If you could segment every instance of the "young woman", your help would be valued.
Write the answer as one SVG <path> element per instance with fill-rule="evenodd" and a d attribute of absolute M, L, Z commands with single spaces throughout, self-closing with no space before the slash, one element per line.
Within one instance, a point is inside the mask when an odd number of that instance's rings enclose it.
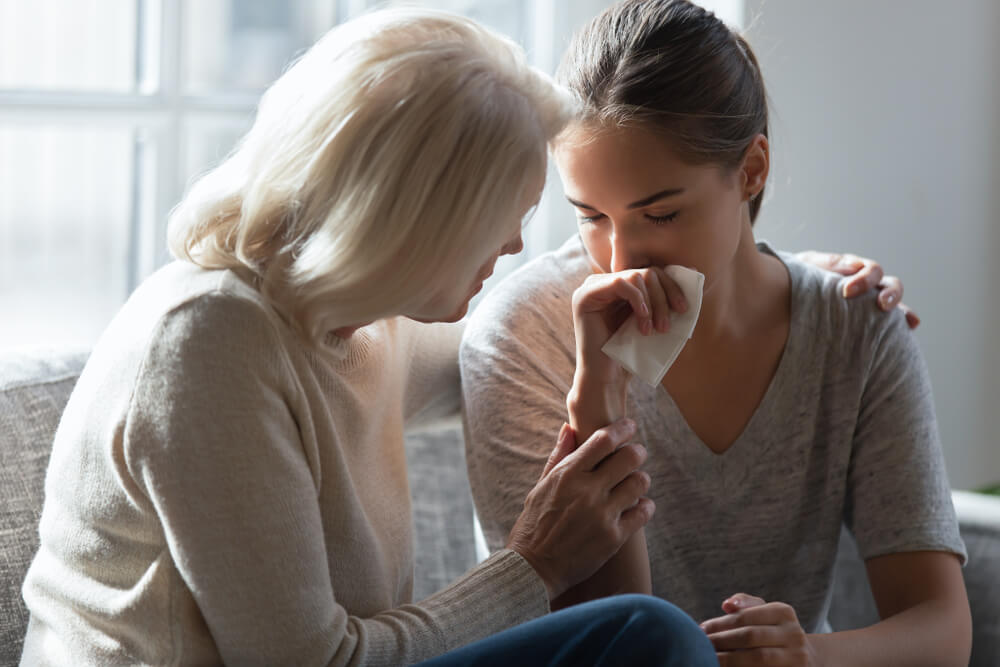
<path fill-rule="evenodd" d="M 555 607 L 623 591 L 651 592 L 674 602 L 702 623 L 722 665 L 964 665 L 970 652 L 970 616 L 960 568 L 966 552 L 959 536 L 938 440 L 929 383 L 921 355 L 901 313 L 880 314 L 872 294 L 849 302 L 841 297 L 838 278 L 755 240 L 753 230 L 769 168 L 766 93 L 750 46 L 709 13 L 685 0 L 624 0 L 598 17 L 575 39 L 560 69 L 561 80 L 580 98 L 585 110 L 556 140 L 553 153 L 569 200 L 579 218 L 579 234 L 558 250 L 523 267 L 490 294 L 469 322 L 461 354 L 470 477 L 481 520 L 491 544 L 502 544 L 524 493 L 545 462 L 544 438 L 568 419 L 579 439 L 624 414 L 635 419 L 648 454 L 644 472 L 657 513 L 599 573 L 555 601 Z M 705 275 L 702 307 L 692 336 L 658 387 L 634 381 L 600 349 L 629 314 L 647 335 L 669 329 L 669 311 L 685 311 L 688 304 L 663 269 L 671 264 L 693 268 Z M 863 630 L 832 634 L 826 622 L 833 565 L 842 523 L 854 532 L 883 621 Z"/>
<path fill-rule="evenodd" d="M 457 327 L 440 323 L 459 319 L 500 255 L 520 251 L 522 218 L 539 197 L 546 167 L 546 144 L 574 111 L 569 97 L 528 66 L 518 48 L 468 20 L 442 13 L 400 10 L 377 13 L 332 30 L 266 92 L 254 126 L 231 157 L 195 185 L 171 217 L 170 246 L 178 260 L 156 273 L 135 292 L 97 344 L 66 409 L 51 454 L 38 551 L 22 589 L 31 617 L 21 662 L 26 665 L 142 664 L 405 665 L 467 645 L 436 664 L 507 664 L 518 659 L 551 664 L 713 664 L 712 646 L 690 618 L 660 599 L 630 596 L 535 620 L 478 643 L 470 643 L 547 614 L 550 600 L 595 572 L 649 518 L 644 486 L 635 484 L 641 457 L 627 419 L 608 425 L 570 454 L 566 438 L 529 494 L 506 547 L 440 593 L 413 604 L 410 507 L 403 444 L 404 424 L 458 410 Z"/>

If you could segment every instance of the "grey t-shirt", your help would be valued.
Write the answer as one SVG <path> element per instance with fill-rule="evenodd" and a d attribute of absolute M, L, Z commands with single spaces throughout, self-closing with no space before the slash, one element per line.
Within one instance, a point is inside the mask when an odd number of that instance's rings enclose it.
<path fill-rule="evenodd" d="M 807 632 L 825 629 L 832 570 L 842 523 L 853 532 L 863 558 L 915 550 L 949 551 L 965 559 L 941 453 L 928 374 L 916 341 L 900 312 L 879 313 L 873 294 L 847 301 L 838 292 L 839 277 L 762 246 L 761 251 L 778 255 L 791 276 L 791 320 L 788 340 L 773 380 L 743 433 L 721 456 L 710 451 L 692 431 L 665 389 L 632 381 L 627 412 L 640 426 L 636 439 L 650 450 L 646 469 L 657 511 L 646 529 L 654 594 L 673 602 L 699 621 L 720 615 L 723 600 L 740 591 L 792 605 Z M 575 355 L 570 295 L 591 270 L 577 236 L 557 250 L 527 264 L 491 292 L 478 307 L 467 326 L 460 354 L 465 407 L 467 453 L 472 491 L 490 548 L 502 547 L 532 485 L 537 481 L 566 413 L 565 398 L 573 378 Z"/>

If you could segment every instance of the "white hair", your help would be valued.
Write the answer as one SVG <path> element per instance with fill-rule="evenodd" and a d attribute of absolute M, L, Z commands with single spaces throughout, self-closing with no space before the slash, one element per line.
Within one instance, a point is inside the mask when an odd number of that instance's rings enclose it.
<path fill-rule="evenodd" d="M 227 160 L 198 180 L 171 214 L 167 241 L 174 256 L 208 268 L 230 268 L 250 278 L 308 339 L 318 341 L 332 328 L 400 314 L 423 303 L 442 285 L 468 283 L 481 263 L 516 233 L 520 204 L 545 177 L 546 145 L 576 113 L 573 98 L 544 74 L 528 66 L 520 47 L 469 19 L 442 11 L 407 8 L 377 11 L 330 30 L 264 93 L 254 125 Z"/>

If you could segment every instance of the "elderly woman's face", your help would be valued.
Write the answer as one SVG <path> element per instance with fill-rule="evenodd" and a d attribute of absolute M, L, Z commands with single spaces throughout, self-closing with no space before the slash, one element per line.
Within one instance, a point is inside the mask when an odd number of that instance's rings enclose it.
<path fill-rule="evenodd" d="M 518 254 L 523 248 L 523 241 L 520 228 L 515 236 L 511 239 L 485 261 L 476 274 L 464 300 L 452 314 L 437 321 L 454 322 L 460 320 L 467 312 L 471 299 L 482 290 L 484 281 L 490 277 L 500 256 Z"/>
<path fill-rule="evenodd" d="M 460 292 L 457 285 L 447 285 L 444 294 L 437 295 L 417 313 L 407 315 L 412 319 L 423 322 L 454 322 L 460 320 L 467 312 L 471 299 L 482 289 L 484 281 L 490 277 L 500 256 L 518 254 L 523 248 L 522 229 L 524 221 L 537 204 L 544 186 L 544 178 L 540 178 L 538 182 L 528 189 L 515 214 L 507 217 L 506 223 L 511 226 L 511 234 L 507 240 L 487 257 L 482 262 L 464 291 Z M 467 278 L 460 278 L 464 283 Z"/>

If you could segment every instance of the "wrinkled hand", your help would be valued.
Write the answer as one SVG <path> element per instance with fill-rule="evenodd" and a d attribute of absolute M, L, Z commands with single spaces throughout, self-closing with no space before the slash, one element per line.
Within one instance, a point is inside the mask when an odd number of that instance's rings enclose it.
<path fill-rule="evenodd" d="M 768 603 L 758 597 L 740 593 L 729 598 L 721 605 L 726 615 L 703 622 L 701 626 L 716 649 L 720 667 L 817 667 L 818 663 L 806 634 L 800 624 L 793 608 L 785 603 L 775 602 Z"/>
<path fill-rule="evenodd" d="M 627 539 L 647 523 L 655 510 L 653 502 L 644 496 L 651 480 L 646 473 L 638 470 L 646 458 L 646 449 L 637 444 L 626 444 L 636 431 L 635 423 L 627 419 L 619 419 L 606 427 L 599 429 L 579 447 L 575 447 L 575 436 L 569 425 L 564 425 L 555 448 L 539 481 L 527 496 L 524 509 L 515 523 L 508 539 L 507 547 L 516 551 L 532 565 L 547 587 L 550 599 L 554 599 L 571 587 L 590 577 L 616 553 Z"/>
<path fill-rule="evenodd" d="M 817 251 L 805 251 L 796 254 L 800 260 L 850 278 L 843 283 L 843 298 L 852 298 L 875 288 L 879 290 L 878 303 L 880 308 L 886 312 L 897 306 L 904 314 L 911 329 L 915 329 L 920 323 L 920 317 L 901 301 L 903 293 L 903 285 L 898 277 L 885 275 L 880 264 L 874 260 L 850 254 L 832 253 Z"/>
<path fill-rule="evenodd" d="M 670 311 L 686 312 L 688 305 L 679 286 L 659 266 L 611 273 L 589 275 L 582 285 L 574 291 L 572 302 L 577 351 L 577 372 L 582 373 L 599 382 L 627 383 L 627 375 L 620 365 L 601 352 L 601 348 L 611 335 L 623 324 L 630 314 L 636 314 L 639 332 L 647 336 L 655 331 L 661 333 L 670 330 Z"/>

